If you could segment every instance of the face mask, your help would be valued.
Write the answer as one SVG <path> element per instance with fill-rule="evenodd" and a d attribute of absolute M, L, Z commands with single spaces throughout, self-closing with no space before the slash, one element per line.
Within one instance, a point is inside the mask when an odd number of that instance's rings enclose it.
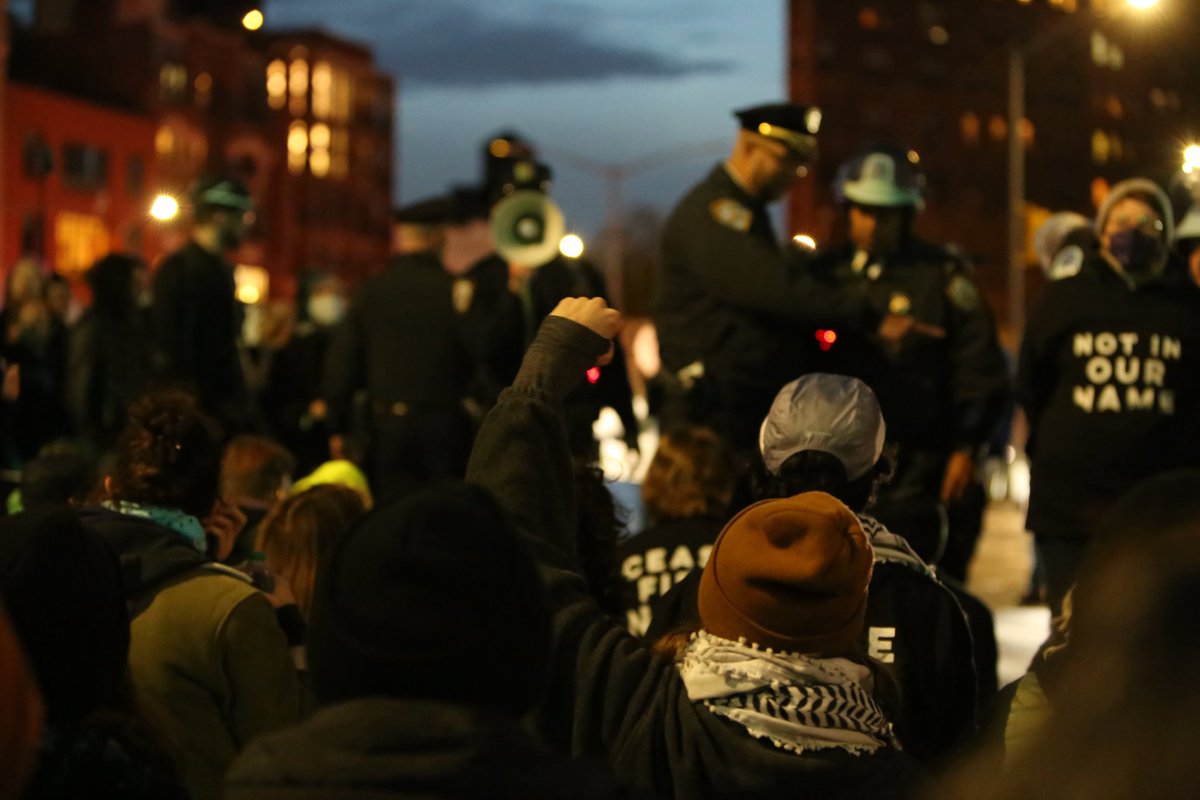
<path fill-rule="evenodd" d="M 336 324 L 344 314 L 344 301 L 342 297 L 332 294 L 313 296 L 309 301 L 307 307 L 309 318 L 319 325 L 328 326 Z"/>
<path fill-rule="evenodd" d="M 1164 250 L 1160 239 L 1137 228 L 1132 228 L 1115 233 L 1110 236 L 1109 251 L 1131 279 L 1142 280 L 1154 277 L 1161 273 L 1164 263 L 1163 258 Z"/>

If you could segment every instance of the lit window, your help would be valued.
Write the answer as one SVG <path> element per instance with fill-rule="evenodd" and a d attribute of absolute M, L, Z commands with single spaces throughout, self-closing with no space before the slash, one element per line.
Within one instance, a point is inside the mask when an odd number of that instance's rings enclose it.
<path fill-rule="evenodd" d="M 266 76 L 266 86 L 270 108 L 278 110 L 286 106 L 287 84 L 287 66 L 283 60 L 277 59 L 268 64 Z"/>
<path fill-rule="evenodd" d="M 1112 132 L 1109 136 L 1109 140 L 1110 160 L 1117 163 L 1123 159 L 1123 143 L 1122 139 L 1118 133 Z"/>
<path fill-rule="evenodd" d="M 1036 128 L 1030 119 L 1026 118 L 1021 122 L 1021 136 L 1025 147 L 1028 151 L 1033 148 L 1035 142 L 1036 132 Z"/>
<path fill-rule="evenodd" d="M 155 138 L 155 148 L 157 153 L 163 157 L 170 157 L 174 153 L 176 145 L 176 138 L 172 129 L 168 126 L 164 125 L 157 132 Z"/>
<path fill-rule="evenodd" d="M 321 150 L 314 150 L 311 154 L 309 162 L 311 171 L 315 177 L 322 178 L 328 176 L 331 166 L 331 159 L 329 151 L 326 148 Z"/>
<path fill-rule="evenodd" d="M 988 130 L 989 134 L 993 139 L 998 141 L 1006 138 L 1008 131 L 1008 124 L 1004 117 L 995 114 L 989 121 L 988 126 Z"/>
<path fill-rule="evenodd" d="M 962 136 L 964 143 L 970 146 L 975 146 L 979 144 L 981 129 L 981 122 L 979 116 L 972 112 L 967 112 L 963 114 L 960 123 Z"/>
<path fill-rule="evenodd" d="M 308 143 L 308 133 L 306 124 L 302 121 L 295 121 L 290 125 L 287 142 L 289 171 L 296 175 L 303 172 L 307 159 Z"/>
<path fill-rule="evenodd" d="M 314 65 L 312 76 L 312 108 L 314 116 L 319 119 L 326 119 L 332 114 L 333 98 L 333 74 L 330 65 L 326 62 L 319 62 Z"/>
<path fill-rule="evenodd" d="M 195 102 L 198 107 L 206 107 L 210 105 L 212 98 L 213 78 L 208 72 L 201 72 L 196 77 L 193 83 L 195 94 Z"/>
<path fill-rule="evenodd" d="M 291 63 L 289 73 L 289 85 L 290 95 L 289 110 L 295 116 L 303 116 L 307 109 L 307 103 L 309 71 L 307 62 L 303 60 L 296 60 Z"/>
<path fill-rule="evenodd" d="M 163 64 L 160 69 L 160 96 L 162 100 L 169 102 L 176 102 L 182 99 L 187 87 L 187 70 L 183 65 L 169 62 Z"/>
<path fill-rule="evenodd" d="M 1109 42 L 1102 32 L 1098 31 L 1093 31 L 1091 42 L 1092 61 L 1098 66 L 1107 66 L 1109 58 Z"/>
<path fill-rule="evenodd" d="M 1121 70 L 1124 65 L 1124 55 L 1122 50 L 1114 44 L 1110 44 L 1109 65 L 1113 70 Z"/>
<path fill-rule="evenodd" d="M 879 13 L 874 9 L 870 7 L 864 7 L 859 11 L 858 18 L 859 24 L 865 30 L 876 30 L 879 28 L 881 21 Z"/>
<path fill-rule="evenodd" d="M 938 25 L 930 28 L 928 34 L 930 42 L 939 46 L 947 44 L 950 39 L 950 35 L 945 27 Z"/>
<path fill-rule="evenodd" d="M 1093 161 L 1098 164 L 1104 164 L 1109 160 L 1110 152 L 1110 143 L 1107 135 L 1102 131 L 1097 130 L 1093 132 L 1092 141 L 1092 153 Z"/>
<path fill-rule="evenodd" d="M 1105 101 L 1105 111 L 1111 118 L 1120 119 L 1124 117 L 1124 109 L 1119 97 L 1115 95 L 1109 95 Z"/>
<path fill-rule="evenodd" d="M 111 235 L 102 218 L 95 215 L 66 212 L 61 212 L 56 217 L 54 226 L 56 246 L 56 269 L 69 276 L 80 276 L 99 259 L 111 251 Z"/>

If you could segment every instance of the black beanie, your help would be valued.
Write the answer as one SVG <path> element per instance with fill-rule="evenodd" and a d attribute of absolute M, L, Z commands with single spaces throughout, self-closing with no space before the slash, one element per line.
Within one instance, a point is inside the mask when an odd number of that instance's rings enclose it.
<path fill-rule="evenodd" d="M 121 703 L 130 645 L 130 627 L 118 559 L 100 536 L 85 528 L 74 512 L 64 507 L 48 507 L 0 519 L 0 592 L 16 632 L 24 644 L 42 690 L 50 723 L 76 723 L 96 708 Z"/>
<path fill-rule="evenodd" d="M 323 704 L 370 696 L 436 699 L 522 714 L 538 699 L 548 670 L 549 620 L 540 579 L 533 561 L 494 499 L 480 487 L 447 483 L 421 491 L 377 509 L 359 521 L 335 547 L 318 578 L 308 636 L 308 659 L 314 693 Z"/>

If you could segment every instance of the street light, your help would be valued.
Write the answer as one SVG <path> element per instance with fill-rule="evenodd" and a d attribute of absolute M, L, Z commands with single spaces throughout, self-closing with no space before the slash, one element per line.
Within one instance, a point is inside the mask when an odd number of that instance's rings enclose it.
<path fill-rule="evenodd" d="M 167 194 L 160 194 L 155 197 L 149 212 L 151 217 L 160 222 L 167 222 L 173 219 L 178 215 L 180 208 L 178 200 L 172 196 Z"/>
<path fill-rule="evenodd" d="M 242 24 L 245 29 L 252 32 L 261 29 L 265 21 L 263 12 L 258 9 L 253 9 L 245 14 L 242 20 Z"/>
<path fill-rule="evenodd" d="M 580 258 L 583 254 L 584 250 L 584 242 L 578 235 L 572 234 L 567 234 L 560 239 L 559 247 L 560 253 L 567 258 L 574 259 Z"/>
<path fill-rule="evenodd" d="M 1024 125 L 1026 114 L 1026 62 L 1029 55 L 1035 55 L 1067 32 L 1071 24 L 1088 18 L 1083 14 L 1061 19 L 1059 24 L 1046 28 L 1028 42 L 1012 41 L 1009 47 L 1008 116 L 1007 132 L 1009 169 L 1008 174 L 1009 209 L 1008 214 L 1008 272 L 1009 320 L 1014 336 L 1019 340 L 1024 327 L 1025 305 L 1025 197 L 1026 187 Z M 1125 0 L 1125 6 L 1143 12 L 1157 5 L 1160 0 Z M 1195 168 L 1200 169 L 1200 160 Z"/>

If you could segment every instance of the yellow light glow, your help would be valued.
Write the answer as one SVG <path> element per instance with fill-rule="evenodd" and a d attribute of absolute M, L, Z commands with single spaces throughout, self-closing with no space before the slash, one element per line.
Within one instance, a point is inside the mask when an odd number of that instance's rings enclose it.
<path fill-rule="evenodd" d="M 1139 10 L 1149 9 L 1157 4 L 1159 0 L 1127 0 L 1128 5 Z"/>
<path fill-rule="evenodd" d="M 583 241 L 580 237 L 574 234 L 566 234 L 560 241 L 559 249 L 561 254 L 566 257 L 572 259 L 581 257 L 585 249 Z"/>
<path fill-rule="evenodd" d="M 1185 148 L 1183 154 L 1185 166 L 1189 166 L 1193 169 L 1200 168 L 1200 145 L 1193 144 Z"/>
<path fill-rule="evenodd" d="M 493 157 L 502 159 L 508 158 L 511 153 L 511 145 L 506 139 L 497 138 L 492 141 L 490 145 L 490 152 Z"/>
<path fill-rule="evenodd" d="M 319 150 L 315 150 L 310 154 L 309 161 L 309 165 L 312 173 L 315 177 L 324 178 L 329 174 L 331 166 L 331 158 L 328 150 L 323 149 Z"/>
<path fill-rule="evenodd" d="M 255 9 L 245 14 L 242 20 L 243 27 L 247 30 L 254 31 L 261 29 L 264 23 L 264 16 L 261 10 Z"/>
<path fill-rule="evenodd" d="M 250 305 L 256 304 L 259 300 L 261 296 L 260 290 L 253 286 L 243 286 L 237 288 L 237 294 L 238 300 L 245 304 Z"/>
<path fill-rule="evenodd" d="M 151 217 L 159 221 L 164 222 L 174 219 L 179 213 L 179 204 L 176 198 L 166 194 L 158 194 L 152 203 L 150 210 Z"/>
<path fill-rule="evenodd" d="M 329 148 L 331 140 L 331 131 L 328 125 L 321 123 L 317 123 L 312 126 L 309 136 L 309 140 L 313 148 Z"/>
<path fill-rule="evenodd" d="M 802 233 L 794 236 L 793 239 L 793 243 L 797 246 L 807 250 L 814 251 L 817 249 L 817 242 L 813 236 Z"/>

